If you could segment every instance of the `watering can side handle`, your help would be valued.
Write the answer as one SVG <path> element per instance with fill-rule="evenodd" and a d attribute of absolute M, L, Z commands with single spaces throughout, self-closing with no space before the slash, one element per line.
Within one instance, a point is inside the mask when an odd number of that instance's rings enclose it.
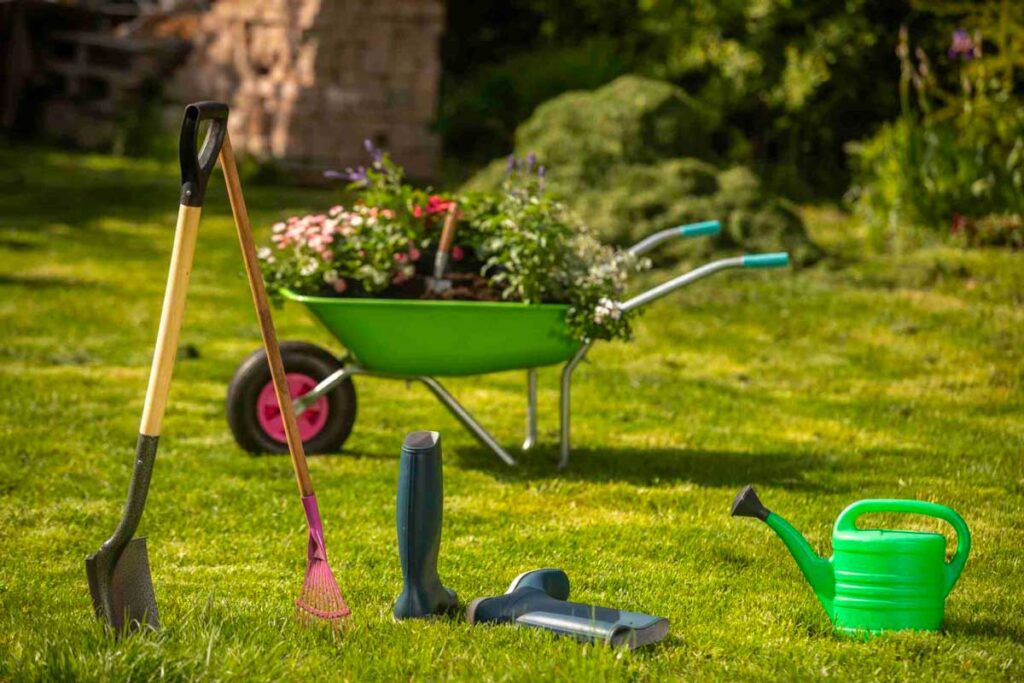
<path fill-rule="evenodd" d="M 945 566 L 945 592 L 948 596 L 962 572 L 971 549 L 971 534 L 965 520 L 954 510 L 946 506 L 925 501 L 898 499 L 868 499 L 855 502 L 842 511 L 835 524 L 835 531 L 856 529 L 856 520 L 863 514 L 883 512 L 889 512 L 930 516 L 947 522 L 956 530 L 957 540 L 957 547 L 952 558 Z"/>

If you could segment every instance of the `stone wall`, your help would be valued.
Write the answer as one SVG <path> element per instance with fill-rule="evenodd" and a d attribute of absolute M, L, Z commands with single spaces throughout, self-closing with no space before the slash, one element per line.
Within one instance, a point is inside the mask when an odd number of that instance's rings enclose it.
<path fill-rule="evenodd" d="M 440 76 L 439 38 L 444 26 L 444 0 L 219 0 L 201 17 L 191 39 L 193 47 L 185 66 L 175 73 L 172 91 L 182 102 L 203 99 L 226 100 L 232 107 L 230 126 L 234 147 L 258 156 L 310 168 L 343 168 L 367 163 L 362 141 L 368 138 L 387 150 L 415 178 L 433 178 L 439 157 L 439 140 L 428 130 L 435 116 Z"/>

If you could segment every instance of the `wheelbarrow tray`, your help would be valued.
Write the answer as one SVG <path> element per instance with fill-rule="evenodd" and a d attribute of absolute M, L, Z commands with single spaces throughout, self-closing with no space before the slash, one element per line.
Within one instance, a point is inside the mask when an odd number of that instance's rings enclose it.
<path fill-rule="evenodd" d="M 463 376 L 546 366 L 568 361 L 583 345 L 568 333 L 565 319 L 570 306 L 561 304 L 536 304 L 433 300 L 352 298 L 307 296 L 284 290 L 285 298 L 302 303 L 345 347 L 364 370 L 382 374 L 441 376 Z"/>

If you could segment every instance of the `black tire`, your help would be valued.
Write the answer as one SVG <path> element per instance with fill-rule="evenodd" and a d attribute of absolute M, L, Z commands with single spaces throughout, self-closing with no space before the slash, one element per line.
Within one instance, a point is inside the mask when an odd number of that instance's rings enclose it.
<path fill-rule="evenodd" d="M 287 445 L 266 433 L 257 417 L 257 400 L 261 391 L 271 380 L 269 368 L 265 352 L 261 349 L 254 352 L 239 365 L 228 388 L 226 403 L 227 420 L 232 433 L 239 446 L 252 453 L 287 453 Z M 338 452 L 350 434 L 356 418 L 357 404 L 355 389 L 350 377 L 326 395 L 328 403 L 328 419 L 322 430 L 312 438 L 304 442 L 305 451 L 310 454 Z M 342 367 L 342 363 L 326 350 L 307 342 L 287 341 L 281 344 L 281 356 L 286 373 L 300 372 L 320 381 Z"/>

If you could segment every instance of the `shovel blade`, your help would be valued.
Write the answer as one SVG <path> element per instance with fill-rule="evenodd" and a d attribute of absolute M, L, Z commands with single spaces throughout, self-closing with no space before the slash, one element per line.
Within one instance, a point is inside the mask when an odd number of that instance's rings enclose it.
<path fill-rule="evenodd" d="M 118 555 L 113 549 L 103 548 L 86 559 L 87 575 L 96 616 L 103 619 L 117 632 L 137 630 L 142 627 L 159 628 L 159 621 L 154 588 L 152 582 L 145 538 L 135 538 L 128 543 Z"/>

